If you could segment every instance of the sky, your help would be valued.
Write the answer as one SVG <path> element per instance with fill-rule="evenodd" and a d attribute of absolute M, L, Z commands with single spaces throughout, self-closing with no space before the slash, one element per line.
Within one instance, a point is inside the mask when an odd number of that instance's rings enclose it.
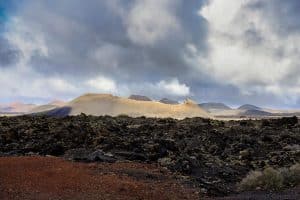
<path fill-rule="evenodd" d="M 164 97 L 179 100 L 189 97 L 199 102 L 222 102 L 233 106 L 247 103 L 276 108 L 300 108 L 300 0 L 129 0 L 91 0 L 87 1 L 77 0 L 0 0 L 0 102 L 19 101 L 35 103 L 43 103 L 56 99 L 68 100 L 86 93 L 110 93 L 121 96 L 136 94 L 146 95 L 154 99 L 159 99 Z"/>

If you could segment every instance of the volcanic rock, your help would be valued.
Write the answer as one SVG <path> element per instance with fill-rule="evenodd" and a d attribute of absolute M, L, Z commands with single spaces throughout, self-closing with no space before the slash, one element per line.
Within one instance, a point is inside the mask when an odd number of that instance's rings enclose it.
<path fill-rule="evenodd" d="M 200 189 L 205 189 L 207 195 L 216 196 L 222 196 L 237 192 L 237 185 L 251 170 L 262 170 L 266 165 L 274 168 L 289 167 L 300 162 L 299 150 L 300 138 L 300 126 L 297 118 L 266 119 L 268 126 L 262 126 L 262 121 L 256 120 L 246 120 L 245 126 L 238 121 L 229 121 L 221 122 L 214 120 L 199 118 L 188 118 L 181 120 L 169 118 L 150 118 L 142 117 L 132 118 L 125 116 L 113 117 L 107 116 L 97 117 L 82 114 L 78 116 L 70 116 L 58 118 L 39 116 L 5 117 L 0 118 L 0 151 L 2 156 L 23 155 L 32 154 L 62 156 L 69 160 L 88 162 L 105 162 L 128 161 L 157 164 L 167 168 L 174 173 L 184 177 Z M 191 102 L 187 102 L 187 106 L 194 108 L 198 106 Z"/>

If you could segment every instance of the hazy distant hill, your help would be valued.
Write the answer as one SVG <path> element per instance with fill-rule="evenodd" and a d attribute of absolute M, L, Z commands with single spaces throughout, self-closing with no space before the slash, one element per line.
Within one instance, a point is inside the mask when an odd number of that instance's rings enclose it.
<path fill-rule="evenodd" d="M 206 110 L 214 109 L 225 110 L 230 110 L 231 108 L 223 103 L 207 102 L 209 103 L 205 103 L 199 104 L 199 106 Z"/>
<path fill-rule="evenodd" d="M 66 105 L 65 104 L 67 103 L 61 100 L 55 100 L 53 101 L 52 101 L 46 105 L 60 106 L 59 107 Z"/>
<path fill-rule="evenodd" d="M 1 105 L 0 110 L 1 113 L 26 113 L 30 111 L 31 110 L 37 106 L 33 104 L 27 104 L 19 102 L 15 102 L 13 103 L 8 104 L 4 105 Z"/>
<path fill-rule="evenodd" d="M 271 116 L 274 114 L 265 111 L 259 110 L 247 110 L 241 114 L 244 114 L 242 115 L 249 116 Z"/>
<path fill-rule="evenodd" d="M 60 107 L 56 106 L 57 105 L 40 105 L 42 106 L 38 106 L 29 111 L 29 113 L 38 113 L 52 110 Z"/>
<path fill-rule="evenodd" d="M 159 101 L 160 102 L 166 104 L 172 104 L 173 105 L 178 104 L 178 102 L 167 98 L 164 98 Z"/>
<path fill-rule="evenodd" d="M 60 100 L 57 100 L 53 101 L 47 104 L 43 105 L 37 106 L 30 110 L 29 113 L 39 113 L 48 111 L 58 108 L 62 107 L 67 103 L 65 102 Z"/>
<path fill-rule="evenodd" d="M 89 115 L 93 115 L 97 116 L 106 115 L 116 116 L 121 115 L 126 115 L 134 117 L 142 116 L 151 117 L 169 117 L 182 119 L 188 117 L 197 117 L 210 118 L 211 116 L 206 111 L 201 108 L 196 104 L 190 100 L 185 101 L 183 104 L 171 105 L 153 101 L 136 100 L 114 96 L 109 94 L 88 94 L 81 96 L 66 104 L 64 107 L 55 109 L 47 113 L 53 115 L 59 116 L 72 115 L 78 115 L 82 113 Z"/>
<path fill-rule="evenodd" d="M 261 110 L 263 109 L 254 105 L 248 104 L 246 104 L 241 106 L 237 109 L 242 110 Z"/>
<path fill-rule="evenodd" d="M 140 95 L 132 95 L 128 98 L 130 99 L 140 101 L 152 101 L 149 97 Z"/>

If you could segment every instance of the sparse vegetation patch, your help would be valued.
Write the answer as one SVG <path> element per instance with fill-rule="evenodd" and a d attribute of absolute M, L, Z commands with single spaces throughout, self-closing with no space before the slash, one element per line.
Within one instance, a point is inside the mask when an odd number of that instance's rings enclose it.
<path fill-rule="evenodd" d="M 295 164 L 297 165 L 294 165 L 289 168 L 283 168 L 275 170 L 274 168 L 270 167 L 267 168 L 262 171 L 252 171 L 241 181 L 239 185 L 239 189 L 242 191 L 258 190 L 273 191 L 279 191 L 288 188 L 294 187 L 298 185 L 300 185 L 300 164 Z"/>

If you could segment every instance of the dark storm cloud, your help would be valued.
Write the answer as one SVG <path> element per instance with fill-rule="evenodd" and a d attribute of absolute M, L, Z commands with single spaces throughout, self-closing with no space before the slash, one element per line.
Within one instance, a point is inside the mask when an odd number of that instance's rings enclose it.
<path fill-rule="evenodd" d="M 5 30 L 5 23 L 7 20 L 7 13 L 8 11 L 12 12 L 13 4 L 14 3 L 0 1 L 0 6 L 0 68 L 2 67 L 6 67 L 10 65 L 12 65 L 18 62 L 21 52 L 15 47 L 11 44 L 9 42 L 6 38 L 2 37 L 4 36 L 2 35 Z"/>
<path fill-rule="evenodd" d="M 4 67 L 8 67 L 9 66 L 17 63 L 21 55 L 21 53 L 17 48 L 13 46 L 5 39 L 0 37 L 0 68 Z M 0 25 L 1 27 L 1 23 Z"/>
<path fill-rule="evenodd" d="M 261 1 L 254 1 L 248 4 L 247 7 L 249 9 L 255 11 L 259 10 L 263 12 L 270 21 L 272 21 L 273 26 L 282 34 L 285 35 L 297 33 L 300 31 L 300 19 L 299 21 L 300 15 L 300 1 L 298 0 L 283 0 L 285 1 L 279 0 L 263 0 Z"/>
<path fill-rule="evenodd" d="M 252 66 L 246 66 L 239 77 L 229 76 L 217 76 L 216 72 L 222 75 L 231 70 L 235 73 L 232 66 L 244 59 L 245 55 L 231 55 L 214 67 L 195 62 L 198 56 L 202 59 L 212 55 L 209 40 L 216 41 L 216 36 L 210 29 L 210 22 L 199 14 L 200 8 L 220 0 L 90 0 L 86 1 L 78 0 L 29 0 L 23 1 L 11 0 L 10 12 L 5 22 L 9 28 L 5 30 L 10 39 L 0 39 L 0 66 L 12 67 L 19 59 L 26 58 L 26 66 L 29 70 L 27 79 L 41 78 L 36 85 L 41 85 L 45 77 L 58 77 L 66 81 L 65 85 L 83 85 L 86 80 L 94 79 L 100 76 L 111 78 L 118 85 L 122 85 L 130 91 L 147 91 L 147 86 L 151 85 L 153 96 L 155 96 L 154 88 L 160 81 L 178 79 L 180 84 L 186 84 L 191 90 L 191 97 L 201 101 L 223 101 L 229 104 L 256 103 L 261 105 L 272 101 L 274 105 L 280 102 L 280 97 L 268 92 L 262 93 L 254 89 L 247 95 L 240 86 L 240 81 L 251 88 L 265 87 L 270 86 L 264 79 L 256 80 L 256 76 L 251 70 Z M 299 12 L 300 2 L 296 0 L 253 0 L 243 4 L 245 7 L 239 10 L 246 15 L 238 15 L 237 19 L 249 22 L 247 12 L 260 13 L 271 27 L 283 38 L 300 32 Z M 244 23 L 236 23 L 232 30 L 224 32 L 223 39 L 229 44 L 242 43 L 243 48 L 249 49 L 259 54 L 270 53 L 266 57 L 271 57 L 279 61 L 287 57 L 292 58 L 286 50 L 280 44 L 274 48 L 266 44 L 268 40 L 267 35 L 254 25 L 249 27 L 237 34 L 233 31 L 240 30 L 238 26 Z M 289 67 L 286 73 L 291 75 L 282 76 L 283 86 L 288 88 L 300 73 L 297 61 L 293 61 L 293 67 Z M 221 8 L 225 19 L 230 10 Z M 213 21 L 220 17 L 219 13 L 212 17 Z M 212 56 L 211 61 L 219 59 L 218 53 L 216 57 Z M 297 55 L 297 47 L 293 52 Z M 264 58 L 256 57 L 264 62 Z M 226 45 L 224 52 L 228 53 Z M 229 81 L 235 78 L 239 81 Z M 225 63 L 229 63 L 226 70 Z M 55 86 L 60 89 L 60 84 Z M 269 53 L 268 48 L 273 50 Z M 216 47 L 225 48 L 217 45 Z"/>
<path fill-rule="evenodd" d="M 148 78 L 150 74 L 156 74 L 155 80 L 162 76 L 183 76 L 188 67 L 183 57 L 183 53 L 188 43 L 194 44 L 205 53 L 206 47 L 206 23 L 197 13 L 203 1 L 193 0 L 188 3 L 182 0 L 175 0 L 177 6 L 174 8 L 166 6 L 164 12 L 168 12 L 177 19 L 181 29 L 178 31 L 167 30 L 161 41 L 146 45 L 141 42 L 137 42 L 129 35 L 128 31 L 132 23 L 129 19 L 134 6 L 143 1 L 125 0 L 127 1 L 113 0 L 100 1 L 92 0 L 84 2 L 78 0 L 52 1 L 46 1 L 28 0 L 19 11 L 19 16 L 24 20 L 25 25 L 29 26 L 33 33 L 38 32 L 43 35 L 50 54 L 46 56 L 37 54 L 32 57 L 31 64 L 39 71 L 43 73 L 72 73 L 89 76 L 96 73 L 102 73 L 119 76 L 120 79 L 135 75 L 137 79 L 144 80 Z M 154 20 L 159 21 L 166 20 L 158 15 Z M 154 26 L 153 29 L 164 28 Z M 149 9 L 145 3 L 145 10 Z M 156 4 L 160 4 L 158 0 Z"/>

